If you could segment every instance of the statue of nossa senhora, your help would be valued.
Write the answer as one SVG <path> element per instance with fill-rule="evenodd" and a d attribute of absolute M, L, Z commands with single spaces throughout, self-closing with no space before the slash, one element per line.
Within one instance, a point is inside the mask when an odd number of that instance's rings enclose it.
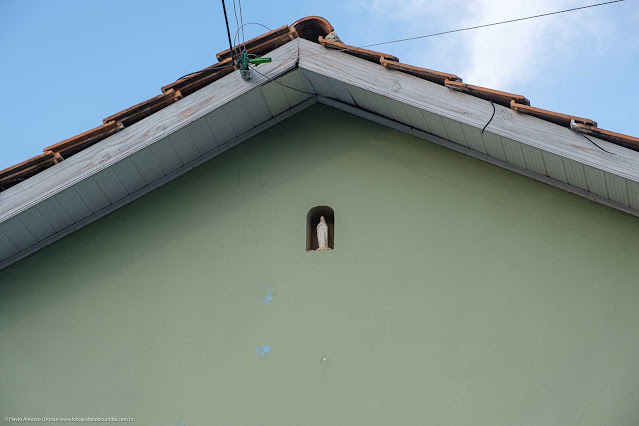
<path fill-rule="evenodd" d="M 329 229 L 324 217 L 325 216 L 321 216 L 320 221 L 316 228 L 317 232 L 318 249 L 315 251 L 327 251 L 332 249 L 328 245 L 328 235 Z"/>

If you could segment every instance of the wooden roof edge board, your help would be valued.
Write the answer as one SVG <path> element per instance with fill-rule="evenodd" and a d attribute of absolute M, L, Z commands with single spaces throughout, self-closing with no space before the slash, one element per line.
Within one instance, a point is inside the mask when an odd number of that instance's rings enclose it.
<path fill-rule="evenodd" d="M 448 89 L 439 85 L 402 72 L 390 71 L 396 73 L 391 77 L 379 65 L 335 51 L 327 52 L 314 43 L 301 39 L 299 68 L 304 72 L 316 72 L 324 76 L 361 88 L 438 115 L 481 129 L 490 121 L 487 131 L 506 137 L 633 181 L 639 183 L 639 156 L 636 152 L 610 142 L 602 141 L 604 148 L 618 155 L 609 154 L 600 150 L 569 129 L 536 117 L 517 113 L 508 107 L 496 104 L 497 112 L 491 121 L 493 110 L 490 104 L 485 100 L 468 94 L 457 96 Z"/>
<path fill-rule="evenodd" d="M 522 105 L 514 101 L 511 101 L 510 108 L 518 112 L 534 116 L 559 125 L 570 128 L 570 124 L 573 120 L 578 123 L 597 127 L 597 123 L 590 119 L 568 115 L 527 105 Z"/>
<path fill-rule="evenodd" d="M 462 82 L 462 79 L 454 74 L 446 73 L 418 67 L 394 61 L 390 61 L 380 56 L 380 62 L 384 67 L 406 73 L 439 84 L 444 85 L 446 80 Z"/>
<path fill-rule="evenodd" d="M 624 146 L 635 151 L 639 151 L 639 138 L 610 131 L 582 124 L 572 120 L 570 126 L 573 130 L 599 138 L 620 145 Z"/>
<path fill-rule="evenodd" d="M 451 89 L 459 91 L 500 104 L 507 107 L 514 101 L 520 104 L 529 105 L 530 101 L 522 95 L 515 94 L 482 87 L 463 83 L 459 81 L 447 80 L 445 82 L 445 86 Z"/>
<path fill-rule="evenodd" d="M 265 84 L 295 68 L 299 59 L 293 54 L 297 52 L 297 40 L 281 46 L 269 53 L 275 62 L 260 65 L 261 74 L 257 74 L 249 81 L 244 81 L 238 73 L 230 74 L 210 84 L 187 97 L 160 110 L 129 127 L 125 127 L 121 131 L 111 135 L 99 143 L 81 151 L 72 157 L 62 162 L 54 174 L 51 170 L 44 170 L 17 186 L 0 193 L 0 223 L 53 196 L 80 181 L 92 176 L 140 150 L 152 144 L 249 91 L 257 87 Z"/>
<path fill-rule="evenodd" d="M 321 35 L 318 39 L 319 43 L 323 47 L 341 51 L 344 53 L 362 58 L 379 64 L 380 58 L 383 58 L 390 61 L 399 62 L 398 58 L 392 55 L 388 54 L 348 45 L 335 41 L 325 39 Z"/>

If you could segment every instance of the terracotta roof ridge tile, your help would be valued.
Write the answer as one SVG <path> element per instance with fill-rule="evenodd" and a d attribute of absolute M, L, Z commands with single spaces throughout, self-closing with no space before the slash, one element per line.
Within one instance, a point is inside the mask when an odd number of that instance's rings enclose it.
<path fill-rule="evenodd" d="M 446 80 L 462 82 L 461 78 L 453 74 L 441 72 L 419 67 L 388 60 L 383 57 L 380 57 L 380 63 L 386 68 L 400 71 L 438 84 L 444 85 Z"/>
<path fill-rule="evenodd" d="M 639 151 L 639 138 L 614 132 L 602 129 L 588 125 L 576 122 L 575 120 L 571 120 L 570 126 L 572 129 L 580 133 L 591 135 L 603 140 L 637 151 Z"/>
<path fill-rule="evenodd" d="M 317 42 L 319 36 L 325 37 L 332 32 L 334 32 L 333 26 L 324 18 L 317 16 L 310 16 L 299 19 L 290 26 L 294 28 L 300 37 L 313 42 Z"/>
<path fill-rule="evenodd" d="M 235 49 L 245 48 L 250 53 L 260 55 L 267 53 L 281 46 L 298 37 L 298 34 L 296 30 L 286 25 L 250 40 L 245 43 L 242 43 L 233 47 Z M 231 57 L 231 52 L 229 48 L 216 54 L 216 57 L 220 62 Z"/>
<path fill-rule="evenodd" d="M 72 155 L 94 144 L 123 129 L 124 125 L 120 122 L 114 122 L 114 121 L 99 126 L 47 147 L 43 151 L 49 151 L 60 154 L 63 158 L 67 158 Z"/>
<path fill-rule="evenodd" d="M 378 63 L 380 62 L 380 58 L 390 61 L 399 62 L 398 58 L 392 55 L 348 45 L 335 41 L 325 39 L 323 36 L 319 36 L 318 40 L 321 45 L 326 48 L 334 49 L 343 51 L 343 53 L 349 54 L 367 60 Z"/>
<path fill-rule="evenodd" d="M 0 171 L 0 180 L 8 175 L 28 168 L 44 160 L 49 160 L 47 159 L 53 158 L 54 154 L 52 151 L 47 151 L 16 164 L 8 167 Z"/>
<path fill-rule="evenodd" d="M 578 123 L 587 125 L 597 127 L 597 123 L 591 119 L 583 118 L 546 110 L 528 105 L 523 105 L 514 101 L 510 103 L 510 108 L 518 112 L 534 116 L 554 123 L 565 127 L 569 127 L 572 120 Z"/>
<path fill-rule="evenodd" d="M 163 93 L 172 89 L 181 91 L 183 96 L 186 96 L 191 93 L 185 93 L 180 89 L 202 79 L 214 81 L 233 71 L 234 69 L 231 58 L 230 57 L 217 63 L 187 75 L 177 80 L 162 87 L 161 90 Z"/>
<path fill-rule="evenodd" d="M 163 93 L 126 109 L 103 119 L 104 124 L 115 121 L 116 122 L 120 122 L 127 127 L 144 118 L 182 98 L 181 92 L 170 89 Z"/>
<path fill-rule="evenodd" d="M 447 80 L 445 82 L 445 86 L 451 89 L 465 93 L 509 107 L 510 107 L 511 102 L 516 102 L 520 104 L 529 105 L 530 101 L 522 95 L 515 94 L 467 84 L 457 81 Z"/>
<path fill-rule="evenodd" d="M 45 151 L 44 153 L 33 157 L 0 171 L 0 191 L 3 191 L 21 182 L 62 161 L 63 159 L 59 153 L 55 153 L 51 151 Z"/>
<path fill-rule="evenodd" d="M 177 90 L 185 97 L 205 86 L 233 72 L 236 68 L 233 66 L 231 58 L 228 58 L 216 64 L 212 65 L 202 70 L 184 77 L 164 86 L 161 88 L 162 92 L 167 92 L 170 90 Z M 222 66 L 223 68 L 215 69 Z M 209 72 L 205 72 L 208 70 L 212 70 Z"/>

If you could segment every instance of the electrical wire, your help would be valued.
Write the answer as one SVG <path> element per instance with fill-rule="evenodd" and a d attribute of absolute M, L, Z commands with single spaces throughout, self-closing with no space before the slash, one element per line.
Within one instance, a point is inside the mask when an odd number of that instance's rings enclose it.
<path fill-rule="evenodd" d="M 222 0 L 223 12 L 224 17 L 227 31 L 228 40 L 229 42 L 230 54 L 232 61 L 234 61 L 233 54 L 233 46 L 230 35 L 230 30 L 225 4 L 225 0 Z"/>
<path fill-rule="evenodd" d="M 242 9 L 241 0 L 238 0 L 240 12 L 240 21 L 241 25 L 240 29 L 242 29 L 242 37 L 243 43 L 245 46 L 246 39 L 245 41 L 244 27 Z"/>
<path fill-rule="evenodd" d="M 236 22 L 236 27 L 239 28 L 240 26 L 239 20 L 238 19 L 236 5 L 236 1 L 234 0 L 233 1 L 234 14 Z"/>
<path fill-rule="evenodd" d="M 413 37 L 371 44 L 363 46 L 361 47 L 369 47 L 389 44 L 425 38 L 452 33 L 465 31 L 482 28 L 504 24 L 539 18 L 575 11 L 587 9 L 622 2 L 627 0 L 613 0 L 609 1 L 585 6 L 578 7 L 552 12 L 514 19 L 487 24 L 480 25 L 454 30 L 447 31 L 420 36 Z"/>
<path fill-rule="evenodd" d="M 236 26 L 238 29 L 239 31 L 240 25 L 237 15 L 236 5 L 236 1 L 234 0 L 233 1 L 233 5 L 235 18 L 236 22 Z M 240 47 L 241 46 L 235 46 L 234 50 L 237 55 L 239 56 L 241 52 Z"/>
<path fill-rule="evenodd" d="M 233 43 L 232 45 L 229 32 L 229 43 L 230 47 L 229 52 L 231 53 L 231 57 L 234 52 L 237 52 L 232 48 L 235 43 L 241 28 L 245 26 L 252 25 L 258 25 L 265 28 L 269 31 L 272 31 L 269 27 L 257 22 L 249 22 L 242 25 L 236 32 L 233 38 Z M 201 70 L 190 73 L 185 75 L 181 77 L 176 80 L 181 80 L 192 75 L 197 74 L 204 74 L 218 70 L 231 67 L 235 65 L 228 65 L 206 69 Z M 225 20 L 226 18 L 226 10 L 224 6 Z M 226 20 L 227 28 L 228 31 L 228 20 Z M 291 58 L 289 57 L 287 60 Z"/>
<path fill-rule="evenodd" d="M 268 30 L 268 31 L 272 31 L 270 28 L 260 23 L 254 22 L 250 22 L 248 23 L 242 24 L 241 28 L 244 28 L 245 26 L 252 25 L 258 25 Z M 234 37 L 233 38 L 233 43 L 235 44 L 240 30 L 239 28 L 236 32 Z"/>
<path fill-rule="evenodd" d="M 276 79 L 272 79 L 271 81 L 276 83 L 286 88 L 305 94 L 305 95 L 314 96 L 314 94 L 303 91 L 280 82 Z M 260 75 L 268 79 L 271 78 L 258 71 L 257 70 L 255 66 L 254 65 L 251 69 Z"/>
<path fill-rule="evenodd" d="M 221 69 L 233 67 L 235 65 L 227 65 L 223 66 L 204 69 L 199 71 L 193 72 L 185 75 L 176 80 L 176 81 L 181 80 L 192 75 L 197 74 L 204 74 L 215 71 Z"/>
<path fill-rule="evenodd" d="M 610 154 L 617 155 L 613 153 L 606 150 L 596 143 L 591 139 L 582 133 L 578 133 L 581 135 L 598 148 L 603 151 Z"/>
<path fill-rule="evenodd" d="M 496 112 L 496 108 L 494 103 L 491 100 L 490 102 L 493 108 L 493 112 L 491 117 L 490 119 L 483 128 L 481 134 L 483 135 L 484 132 L 488 126 L 492 121 L 494 117 Z"/>

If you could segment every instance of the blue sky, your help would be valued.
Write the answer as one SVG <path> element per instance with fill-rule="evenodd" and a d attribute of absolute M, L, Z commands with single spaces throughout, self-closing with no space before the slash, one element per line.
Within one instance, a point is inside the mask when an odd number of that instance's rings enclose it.
<path fill-rule="evenodd" d="M 160 87 L 183 75 L 215 63 L 215 54 L 229 46 L 220 1 L 100 0 L 0 0 L 0 72 L 5 100 L 0 104 L 1 145 L 0 170 L 39 153 L 44 147 L 99 125 L 103 118 L 160 93 Z M 399 57 L 402 62 L 457 74 L 466 82 L 525 95 L 535 106 L 594 119 L 603 128 L 639 137 L 638 100 L 639 96 L 639 0 L 628 0 L 622 3 L 527 22 L 384 46 L 379 49 Z M 258 22 L 274 29 L 308 15 L 321 15 L 331 22 L 343 41 L 356 46 L 502 20 L 594 3 L 598 0 L 345 0 L 335 1 L 243 0 L 243 22 Z M 266 31 L 259 26 L 246 26 L 246 39 Z M 232 0 L 226 0 L 233 32 L 235 25 Z"/>

